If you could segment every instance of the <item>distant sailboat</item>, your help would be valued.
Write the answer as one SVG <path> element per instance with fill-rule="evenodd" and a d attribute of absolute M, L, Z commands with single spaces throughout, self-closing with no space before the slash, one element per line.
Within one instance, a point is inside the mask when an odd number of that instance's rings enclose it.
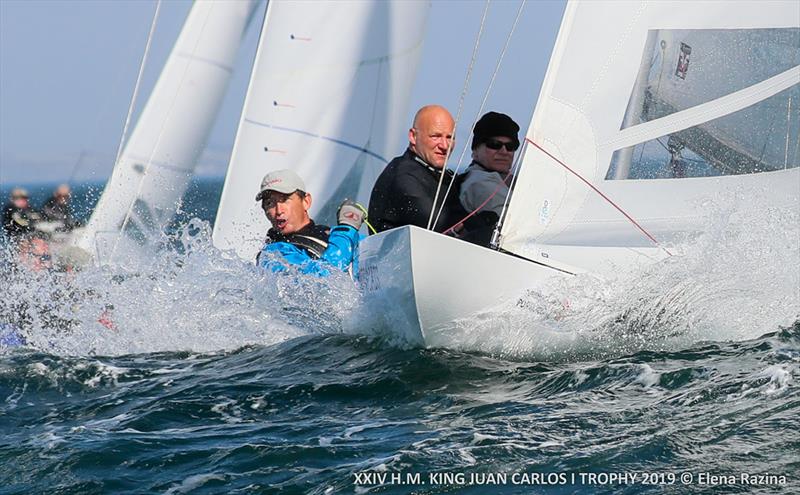
<path fill-rule="evenodd" d="M 416 345 L 472 349 L 455 321 L 507 301 L 556 277 L 585 272 L 610 273 L 618 267 L 653 263 L 669 255 L 666 246 L 707 227 L 710 213 L 697 207 L 705 198 L 723 202 L 725 192 L 736 188 L 752 208 L 797 208 L 800 201 L 800 155 L 798 143 L 800 88 L 800 20 L 796 2 L 743 1 L 569 2 L 530 127 L 514 190 L 496 237 L 497 252 L 414 227 L 401 227 L 367 238 L 361 245 L 361 285 L 375 325 Z M 768 190 L 768 205 L 761 202 Z"/>
<path fill-rule="evenodd" d="M 429 4 L 420 2 L 392 1 L 347 1 L 325 2 L 271 0 L 268 4 L 252 74 L 214 228 L 213 243 L 219 249 L 232 250 L 243 259 L 252 260 L 260 248 L 269 225 L 254 198 L 263 175 L 270 170 L 293 168 L 302 177 L 313 197 L 311 216 L 321 223 L 330 222 L 339 203 L 346 197 L 366 202 L 373 184 L 390 157 L 394 155 L 403 133 L 408 102 L 421 51 Z"/>
<path fill-rule="evenodd" d="M 172 51 L 96 207 L 86 227 L 76 232 L 73 243 L 91 254 L 97 262 L 108 262 L 125 233 L 146 242 L 156 240 L 175 214 L 220 107 L 244 32 L 257 4 L 257 0 L 230 1 L 212 0 L 194 3 Z"/>

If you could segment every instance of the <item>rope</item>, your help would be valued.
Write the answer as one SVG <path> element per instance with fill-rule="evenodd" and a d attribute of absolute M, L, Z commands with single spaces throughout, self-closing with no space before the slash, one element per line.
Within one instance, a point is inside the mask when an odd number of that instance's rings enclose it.
<path fill-rule="evenodd" d="M 369 223 L 367 215 L 368 215 L 368 211 L 367 210 L 364 206 L 359 203 L 355 203 L 355 206 L 363 212 L 364 214 L 363 222 L 367 225 L 368 229 L 373 233 L 371 234 L 377 234 L 377 232 L 375 228 Z"/>
<path fill-rule="evenodd" d="M 161 0 L 157 0 L 154 14 L 140 66 L 132 98 L 129 107 L 123 131 L 115 158 L 114 165 L 115 170 L 119 164 L 123 150 L 134 106 L 141 86 L 141 82 L 144 70 L 149 53 L 161 5 Z M 124 231 L 127 225 L 133 205 L 131 207 L 127 213 L 120 230 L 115 240 L 115 243 L 108 261 L 112 260 L 117 249 L 121 235 Z"/>
<path fill-rule="evenodd" d="M 499 191 L 502 185 L 507 185 L 506 183 L 512 175 L 510 170 L 503 179 L 501 183 L 497 185 L 492 193 L 477 207 L 473 210 L 467 215 L 455 224 L 442 232 L 446 235 L 450 233 L 454 233 L 457 228 L 461 226 L 470 218 L 479 212 Z"/>
<path fill-rule="evenodd" d="M 177 92 L 170 105 L 160 129 L 144 170 L 142 180 L 140 180 L 135 197 L 138 198 L 141 193 L 145 180 L 153 163 L 153 159 L 160 145 L 167 123 L 170 119 L 177 99 Z M 116 238 L 113 250 L 108 261 L 112 260 L 116 252 L 120 239 L 132 216 L 136 201 L 134 200 L 131 204 Z M 190 60 L 194 58 L 202 37 L 204 31 L 213 9 L 213 5 L 207 10 L 207 15 L 203 22 L 200 33 L 197 37 L 191 53 Z M 186 63 L 184 69 L 178 88 L 182 88 L 191 63 Z M 160 6 L 161 0 L 158 0 Z"/>
<path fill-rule="evenodd" d="M 484 94 L 483 99 L 474 119 L 470 131 L 473 132 L 478 119 L 483 112 L 490 93 L 509 45 L 522 14 L 526 2 L 523 0 L 520 4 L 513 24 L 506 39 L 488 85 Z M 444 197 L 447 198 L 455 181 L 455 178 L 461 168 L 467 147 L 465 145 L 462 149 L 455 172 L 449 183 Z M 445 205 L 444 200 L 438 211 L 434 225 L 438 222 Z M 436 197 L 433 204 L 436 204 Z M 440 185 L 442 179 L 440 177 Z"/>
<path fill-rule="evenodd" d="M 489 7 L 491 0 L 486 0 L 485 6 L 475 43 L 462 90 L 460 97 L 458 111 L 454 122 L 453 135 L 454 137 L 460 119 L 464 103 L 469 86 L 481 39 L 484 29 Z M 433 222 L 435 207 L 438 200 L 444 178 L 444 171 L 447 167 L 447 163 L 452 152 L 452 145 L 453 141 L 451 140 L 442 172 L 440 175 L 436 191 L 427 226 L 426 228 L 430 230 L 434 224 Z M 442 206 L 444 206 L 444 200 Z"/>
<path fill-rule="evenodd" d="M 554 161 L 563 167 L 588 186 L 619 212 L 628 220 L 651 241 L 659 248 L 664 251 L 667 255 L 672 256 L 672 255 L 667 249 L 660 245 L 658 241 L 627 213 L 594 185 L 574 170 L 533 141 L 526 137 L 525 140 L 538 149 Z"/>
<path fill-rule="evenodd" d="M 158 0 L 155 9 L 153 18 L 147 40 L 145 49 L 141 61 L 139 71 L 129 107 L 114 163 L 115 168 L 119 164 L 133 111 L 138 95 L 140 88 L 144 70 L 151 46 L 152 41 L 160 10 L 162 0 Z"/>
<path fill-rule="evenodd" d="M 528 143 L 526 139 L 522 141 L 522 146 L 519 153 L 515 159 L 510 171 L 512 175 L 512 180 L 509 186 L 509 191 L 513 191 L 518 178 L 522 162 L 526 152 Z M 494 232 L 489 246 L 493 249 L 497 249 L 498 247 L 496 243 L 499 242 L 500 231 L 510 200 L 511 194 L 508 194 L 504 200 L 499 219 Z"/>

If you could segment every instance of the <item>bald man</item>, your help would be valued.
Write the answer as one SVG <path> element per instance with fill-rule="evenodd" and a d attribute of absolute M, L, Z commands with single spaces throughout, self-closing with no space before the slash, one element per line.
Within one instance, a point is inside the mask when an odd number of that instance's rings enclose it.
<path fill-rule="evenodd" d="M 388 164 L 375 183 L 370 197 L 368 217 L 378 232 L 405 225 L 413 225 L 426 228 L 434 205 L 434 199 L 441 174 L 446 174 L 435 209 L 434 218 L 443 202 L 445 206 L 438 221 L 433 227 L 433 231 L 442 232 L 462 220 L 467 214 L 459 202 L 457 190 L 452 190 L 445 200 L 444 194 L 453 176 L 453 172 L 444 168 L 453 144 L 454 120 L 446 109 L 437 105 L 429 105 L 422 108 L 416 113 L 413 124 L 408 133 L 409 146 L 405 153 L 395 158 Z"/>

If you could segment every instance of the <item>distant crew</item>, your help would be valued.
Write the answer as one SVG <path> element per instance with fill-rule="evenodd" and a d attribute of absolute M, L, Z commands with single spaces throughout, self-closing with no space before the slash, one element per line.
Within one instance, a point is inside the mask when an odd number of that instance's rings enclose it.
<path fill-rule="evenodd" d="M 312 202 L 312 197 L 301 178 L 292 170 L 278 170 L 265 175 L 255 199 L 261 202 L 261 206 L 272 227 L 268 230 L 266 242 L 255 260 L 260 267 L 274 272 L 285 271 L 288 264 L 298 266 L 301 272 L 325 276 L 329 275 L 332 268 L 350 272 L 355 278 L 358 268 L 359 229 L 364 221 L 364 211 L 350 200 L 344 200 L 337 213 L 338 225 L 332 228 L 314 223 L 308 212 Z"/>
<path fill-rule="evenodd" d="M 70 187 L 66 184 L 61 184 L 55 190 L 52 195 L 45 203 L 42 209 L 42 213 L 45 220 L 56 224 L 55 230 L 64 232 L 70 231 L 76 227 L 77 223 L 73 216 L 70 206 L 71 192 Z"/>
<path fill-rule="evenodd" d="M 36 225 L 41 219 L 41 215 L 30 206 L 28 193 L 25 189 L 19 188 L 15 188 L 10 192 L 9 202 L 3 207 L 3 230 L 8 240 L 15 241 L 34 232 Z"/>
<path fill-rule="evenodd" d="M 518 134 L 520 127 L 507 115 L 495 112 L 488 112 L 479 119 L 474 128 L 471 147 L 473 160 L 460 180 L 460 202 L 466 211 L 475 213 L 467 223 L 468 233 L 464 235 L 464 239 L 482 245 L 488 245 L 493 231 L 500 217 L 506 198 L 509 193 L 509 187 L 512 177 L 510 172 L 515 152 L 520 146 Z"/>
<path fill-rule="evenodd" d="M 453 172 L 444 168 L 454 142 L 454 121 L 450 113 L 443 107 L 436 105 L 429 105 L 419 109 L 408 132 L 408 147 L 404 154 L 393 159 L 385 168 L 378 178 L 371 193 L 368 216 L 377 232 L 405 225 L 414 225 L 426 229 L 432 210 L 435 216 L 444 204 L 438 221 L 433 226 L 433 231 L 442 232 L 460 221 L 466 214 L 459 201 L 457 191 L 453 190 L 445 197 L 447 187 L 453 179 Z M 441 174 L 445 175 L 436 205 L 434 201 Z"/>

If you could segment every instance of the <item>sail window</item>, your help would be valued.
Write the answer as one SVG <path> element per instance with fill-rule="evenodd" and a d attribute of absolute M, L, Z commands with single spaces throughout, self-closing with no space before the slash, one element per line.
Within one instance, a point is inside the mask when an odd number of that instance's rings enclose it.
<path fill-rule="evenodd" d="M 800 28 L 773 28 L 771 29 L 653 30 L 649 31 L 635 85 L 630 97 L 621 129 L 660 118 L 708 102 L 758 83 L 792 68 L 800 64 Z"/>
<path fill-rule="evenodd" d="M 606 179 L 658 179 L 749 174 L 793 168 L 800 166 L 800 85 L 796 84 L 787 89 L 755 104 L 705 123 L 618 150 L 613 155 Z"/>
<path fill-rule="evenodd" d="M 738 92 L 747 92 L 789 72 L 800 70 L 800 28 L 772 28 L 768 29 L 649 30 L 637 76 L 620 129 L 624 131 L 645 124 L 649 126 L 680 112 L 693 112 L 702 105 L 715 105 Z M 699 177 L 746 174 L 798 167 L 798 129 L 800 118 L 800 90 L 796 84 L 753 104 L 688 128 L 651 138 L 614 152 L 606 179 L 645 179 Z"/>

